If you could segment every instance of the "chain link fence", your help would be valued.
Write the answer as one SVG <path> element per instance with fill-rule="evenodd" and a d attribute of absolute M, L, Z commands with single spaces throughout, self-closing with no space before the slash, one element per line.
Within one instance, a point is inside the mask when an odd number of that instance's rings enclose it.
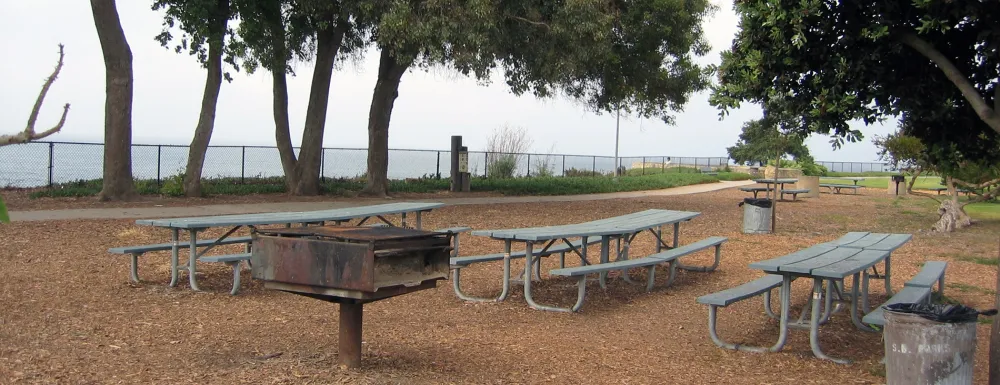
<path fill-rule="evenodd" d="M 38 187 L 83 180 L 101 179 L 103 172 L 103 145 L 97 143 L 34 142 L 0 147 L 0 187 Z M 565 154 L 507 154 L 469 151 L 469 172 L 476 177 L 575 176 L 614 175 L 615 157 Z M 204 178 L 255 178 L 280 177 L 284 175 L 277 148 L 261 146 L 210 146 L 207 151 L 203 171 Z M 187 162 L 189 147 L 181 145 L 151 145 L 137 144 L 132 146 L 132 168 L 135 179 L 161 181 L 182 174 Z M 390 149 L 388 176 L 392 179 L 435 177 L 450 178 L 450 152 L 446 150 L 424 150 Z M 731 163 L 727 157 L 691 157 L 648 156 L 644 157 L 620 157 L 617 165 L 630 175 L 650 174 L 685 168 L 700 170 L 707 168 L 718 169 Z M 325 178 L 357 178 L 365 175 L 367 168 L 367 150 L 356 148 L 323 148 L 320 174 Z M 843 162 L 817 162 L 832 171 L 851 172 L 890 171 L 888 165 L 881 163 Z"/>

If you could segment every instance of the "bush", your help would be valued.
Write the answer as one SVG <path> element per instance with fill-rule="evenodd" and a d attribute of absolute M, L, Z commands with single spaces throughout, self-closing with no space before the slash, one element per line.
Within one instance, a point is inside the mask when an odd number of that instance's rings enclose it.
<path fill-rule="evenodd" d="M 592 169 L 588 169 L 569 168 L 564 171 L 564 177 L 591 177 L 600 175 L 599 173 L 595 173 Z"/>
<path fill-rule="evenodd" d="M 489 163 L 487 166 L 487 177 L 496 178 L 513 178 L 517 168 L 517 156 L 514 154 L 491 154 Z"/>

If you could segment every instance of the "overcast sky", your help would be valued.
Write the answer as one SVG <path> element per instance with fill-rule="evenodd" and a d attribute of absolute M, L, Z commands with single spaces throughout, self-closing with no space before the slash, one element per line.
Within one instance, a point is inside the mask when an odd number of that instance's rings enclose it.
<path fill-rule="evenodd" d="M 445 70 L 412 70 L 404 75 L 392 117 L 389 139 L 390 148 L 448 149 L 450 135 L 462 135 L 470 150 L 482 150 L 489 132 L 504 123 L 529 129 L 536 152 L 547 152 L 552 146 L 557 153 L 614 155 L 615 116 L 597 115 L 566 99 L 539 100 L 531 96 L 517 97 L 509 93 L 499 77 L 488 88 Z M 5 60 L 0 61 L 0 134 L 22 130 L 44 78 L 51 72 L 57 58 L 57 44 L 65 43 L 66 57 L 63 71 L 49 93 L 37 126 L 39 130 L 56 123 L 63 102 L 73 104 L 63 132 L 49 138 L 55 141 L 103 142 L 104 71 L 102 54 L 87 0 L 0 0 L 0 33 Z M 152 38 L 161 30 L 161 13 L 151 10 L 151 0 L 118 0 L 118 9 L 134 58 L 133 142 L 147 144 L 189 144 L 197 119 L 206 74 L 193 57 L 163 48 Z M 621 118 L 621 156 L 726 156 L 725 148 L 736 142 L 742 122 L 759 117 L 757 106 L 746 106 L 719 121 L 718 111 L 707 103 L 707 93 L 694 94 L 673 127 L 658 120 Z M 235 74 L 233 83 L 223 83 L 212 144 L 274 145 L 270 75 L 261 71 L 255 75 Z M 363 60 L 344 64 L 334 75 L 324 143 L 326 147 L 367 147 L 367 115 L 377 71 L 378 53 L 369 53 Z M 809 146 L 817 160 L 876 161 L 875 150 L 868 140 L 875 134 L 884 134 L 894 129 L 895 121 L 882 126 L 855 125 L 867 136 L 864 143 L 848 144 L 834 152 L 825 136 L 810 137 Z M 702 62 L 719 62 L 719 51 L 729 46 L 738 26 L 731 1 L 715 0 L 721 9 L 705 25 L 713 51 Z M 299 63 L 296 69 L 299 75 L 288 80 L 293 143 L 299 145 L 312 72 L 311 63 Z"/>

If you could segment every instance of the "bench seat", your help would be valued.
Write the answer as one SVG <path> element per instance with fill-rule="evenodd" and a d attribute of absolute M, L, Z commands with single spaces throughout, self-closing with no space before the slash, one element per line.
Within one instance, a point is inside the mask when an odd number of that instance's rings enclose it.
<path fill-rule="evenodd" d="M 936 282 L 939 284 L 939 291 L 943 291 L 943 281 L 947 263 L 943 261 L 927 261 L 924 265 L 921 271 L 910 280 L 903 285 L 906 286 L 911 286 L 932 288 Z"/>
<path fill-rule="evenodd" d="M 727 349 L 754 352 L 761 352 L 774 351 L 783 344 L 780 337 L 778 343 L 773 347 L 768 348 L 735 344 L 724 341 L 718 336 L 717 327 L 717 315 L 719 307 L 726 307 L 737 302 L 760 295 L 764 296 L 764 307 L 767 315 L 772 318 L 779 318 L 771 308 L 771 290 L 782 287 L 783 279 L 781 275 L 769 274 L 738 286 L 698 297 L 696 301 L 700 304 L 709 305 L 708 322 L 710 338 L 718 346 Z"/>
<path fill-rule="evenodd" d="M 732 288 L 706 295 L 697 298 L 697 303 L 724 307 L 736 302 L 759 295 L 778 287 L 782 285 L 782 279 L 781 275 L 769 274 L 768 275 Z"/>
<path fill-rule="evenodd" d="M 237 254 L 221 255 L 204 256 L 198 259 L 200 262 L 217 263 L 225 263 L 233 268 L 233 285 L 230 294 L 232 295 L 236 295 L 240 286 L 240 270 L 241 262 L 245 261 L 249 262 L 251 258 L 251 253 L 241 253 Z"/>
<path fill-rule="evenodd" d="M 745 192 L 752 192 L 754 196 L 755 200 L 759 192 L 769 192 L 774 190 L 774 188 L 770 187 L 740 187 L 739 190 Z"/>
<path fill-rule="evenodd" d="M 784 189 L 782 190 L 781 191 L 781 198 L 784 199 L 784 195 L 789 194 L 793 195 L 792 196 L 792 200 L 796 200 L 797 199 L 797 195 L 800 194 L 808 193 L 811 191 L 808 189 Z"/>
<path fill-rule="evenodd" d="M 930 298 L 931 290 L 927 287 L 904 286 L 904 288 L 893 296 L 886 302 L 878 307 L 873 311 L 865 315 L 862 320 L 865 324 L 884 325 L 884 306 L 901 303 L 914 303 L 925 302 Z"/>
<path fill-rule="evenodd" d="M 552 275 L 578 278 L 578 296 L 576 304 L 568 310 L 576 312 L 582 305 L 585 295 L 586 275 L 596 273 L 604 273 L 615 270 L 623 270 L 638 267 L 647 268 L 647 277 L 646 288 L 648 292 L 652 290 L 655 278 L 655 266 L 664 263 L 670 263 L 670 271 L 666 286 L 670 285 L 674 278 L 678 268 L 699 271 L 710 271 L 715 269 L 719 263 L 721 246 L 728 238 L 715 236 L 707 238 L 696 242 L 650 255 L 646 257 L 628 260 L 574 267 L 554 269 L 548 272 Z M 709 267 L 689 267 L 683 266 L 677 261 L 680 257 L 715 246 L 715 263 Z"/>
<path fill-rule="evenodd" d="M 449 264 L 454 268 L 461 268 L 475 263 L 499 261 L 504 259 L 504 253 L 493 253 L 484 255 L 460 257 L 452 257 Z M 572 250 L 566 243 L 560 243 L 551 247 L 543 253 L 538 253 L 539 250 L 534 252 L 538 257 L 543 257 L 555 254 L 561 254 Z M 526 254 L 524 250 L 519 251 L 512 251 L 510 254 L 511 259 L 525 258 Z M 580 240 L 570 241 L 570 243 L 573 247 L 578 248 L 582 245 Z M 600 243 L 600 238 L 592 238 L 588 245 Z"/>
<path fill-rule="evenodd" d="M 138 257 L 148 252 L 172 250 L 173 243 L 160 243 L 147 245 L 129 246 L 110 248 L 108 252 L 114 254 L 129 254 L 131 258 L 130 272 L 131 280 L 138 284 L 140 280 L 138 274 Z M 228 237 L 218 241 L 218 245 L 242 244 L 246 244 L 248 249 L 253 239 L 249 236 L 242 236 L 240 237 Z M 203 239 L 196 241 L 196 247 L 207 247 L 216 244 L 217 239 Z M 186 249 L 190 248 L 190 241 L 185 242 L 178 242 L 178 249 Z"/>
<path fill-rule="evenodd" d="M 157 244 L 109 248 L 108 253 L 119 254 L 142 254 L 147 252 L 171 250 L 174 243 L 162 243 Z M 219 245 L 224 245 L 244 243 L 248 243 L 252 240 L 250 236 L 244 236 L 242 237 L 228 237 L 219 242 Z M 216 242 L 216 239 L 204 239 L 196 241 L 196 247 L 206 247 Z M 190 242 L 179 242 L 179 248 L 190 248 Z"/>
<path fill-rule="evenodd" d="M 852 185 L 840 184 L 826 183 L 822 183 L 818 185 L 821 187 L 825 187 L 829 188 L 839 194 L 841 189 L 849 189 L 853 190 L 856 195 L 858 189 L 862 188 L 864 186 Z"/>

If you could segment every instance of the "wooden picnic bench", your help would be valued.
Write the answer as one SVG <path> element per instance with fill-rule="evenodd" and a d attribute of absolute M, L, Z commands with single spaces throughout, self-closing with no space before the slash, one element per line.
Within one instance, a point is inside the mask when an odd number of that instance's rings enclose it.
<path fill-rule="evenodd" d="M 750 264 L 750 268 L 761 270 L 769 275 L 736 287 L 700 297 L 698 303 L 709 305 L 709 331 L 712 341 L 718 346 L 729 349 L 753 352 L 779 352 L 787 341 L 789 327 L 808 329 L 810 333 L 810 346 L 816 357 L 844 364 L 850 361 L 829 357 L 821 351 L 818 328 L 828 322 L 834 312 L 842 310 L 839 306 L 845 303 L 850 308 L 851 318 L 856 327 L 865 331 L 874 331 L 862 322 L 858 309 L 860 305 L 862 315 L 868 310 L 869 279 L 883 279 L 887 295 L 892 295 L 890 279 L 891 269 L 891 253 L 913 238 L 910 234 L 893 234 L 858 232 L 851 232 L 835 240 L 818 244 L 783 256 Z M 779 319 L 779 332 L 778 341 L 770 347 L 759 347 L 728 343 L 719 338 L 716 329 L 717 308 L 763 294 L 769 299 L 770 291 L 780 286 L 781 308 Z M 811 302 L 807 302 L 798 321 L 790 323 L 789 318 L 791 304 L 790 283 L 797 278 L 813 279 Z M 846 277 L 852 277 L 852 289 L 848 292 L 844 287 Z M 876 264 L 884 263 L 884 274 L 877 273 Z M 769 305 L 764 305 L 768 315 L 774 317 Z M 839 304 L 835 311 L 834 302 Z"/>
<path fill-rule="evenodd" d="M 843 189 L 851 190 L 855 195 L 859 189 L 864 186 L 852 185 L 841 184 L 825 183 L 820 183 L 819 186 L 829 188 L 831 193 L 834 192 L 840 194 Z"/>
<path fill-rule="evenodd" d="M 196 262 L 209 262 L 224 263 L 234 268 L 234 286 L 229 293 L 234 295 L 238 292 L 240 262 L 249 261 L 250 237 L 229 237 L 236 231 L 245 226 L 253 229 L 259 226 L 280 225 L 291 227 L 293 223 L 305 226 L 312 224 L 322 225 L 331 222 L 338 225 L 355 220 L 360 220 L 355 226 L 361 226 L 373 218 L 387 225 L 393 225 L 384 217 L 397 214 L 401 216 L 401 226 L 407 227 L 407 214 L 414 213 L 416 229 L 422 228 L 422 214 L 442 206 L 441 203 L 401 202 L 387 204 L 301 212 L 281 212 L 159 219 L 148 219 L 136 220 L 136 224 L 165 228 L 171 230 L 171 242 L 151 245 L 131 246 L 108 249 L 110 253 L 132 255 L 132 279 L 138 281 L 137 269 L 136 265 L 138 257 L 146 252 L 171 250 L 171 273 L 170 288 L 177 285 L 180 269 L 187 269 L 189 277 L 189 283 L 192 290 L 199 291 L 196 279 Z M 218 245 L 246 243 L 247 247 L 243 253 L 220 255 L 205 255 Z M 213 240 L 198 240 L 197 233 L 214 227 L 231 227 L 225 234 Z M 182 266 L 179 261 L 179 251 L 182 247 L 189 249 L 189 258 L 187 264 Z M 179 239 L 179 231 L 187 231 L 189 235 L 188 245 L 182 245 Z"/>
<path fill-rule="evenodd" d="M 591 244 L 593 239 L 600 238 L 600 264 L 610 263 L 611 239 L 616 241 L 616 261 L 628 260 L 630 245 L 638 234 L 648 231 L 655 236 L 655 253 L 659 253 L 664 249 L 677 249 L 680 223 L 690 220 L 701 214 L 696 212 L 651 209 L 630 214 L 587 222 L 574 224 L 514 229 L 473 231 L 472 234 L 504 241 L 504 288 L 510 284 L 509 267 L 509 259 L 512 258 L 511 247 L 513 242 L 524 243 L 525 265 L 522 282 L 526 301 L 531 308 L 541 310 L 569 312 L 578 310 L 580 304 L 567 308 L 540 305 L 533 300 L 531 292 L 532 272 L 540 262 L 535 244 L 542 245 L 540 254 L 546 253 L 559 242 L 573 246 L 567 252 L 571 251 L 579 256 L 584 266 L 593 265 L 587 259 L 587 248 L 577 246 Z M 669 245 L 662 239 L 662 227 L 670 224 L 674 225 L 673 246 Z M 609 271 L 598 271 L 601 288 L 606 287 L 606 276 Z M 695 270 L 702 269 L 697 267 L 690 267 L 677 263 L 676 268 Z M 494 301 L 503 301 L 507 293 L 503 292 L 499 298 L 487 300 Z M 625 270 L 623 266 L 615 266 L 608 270 Z M 578 244 L 573 243 L 569 238 L 580 239 Z M 627 276 L 622 278 L 629 281 Z"/>

